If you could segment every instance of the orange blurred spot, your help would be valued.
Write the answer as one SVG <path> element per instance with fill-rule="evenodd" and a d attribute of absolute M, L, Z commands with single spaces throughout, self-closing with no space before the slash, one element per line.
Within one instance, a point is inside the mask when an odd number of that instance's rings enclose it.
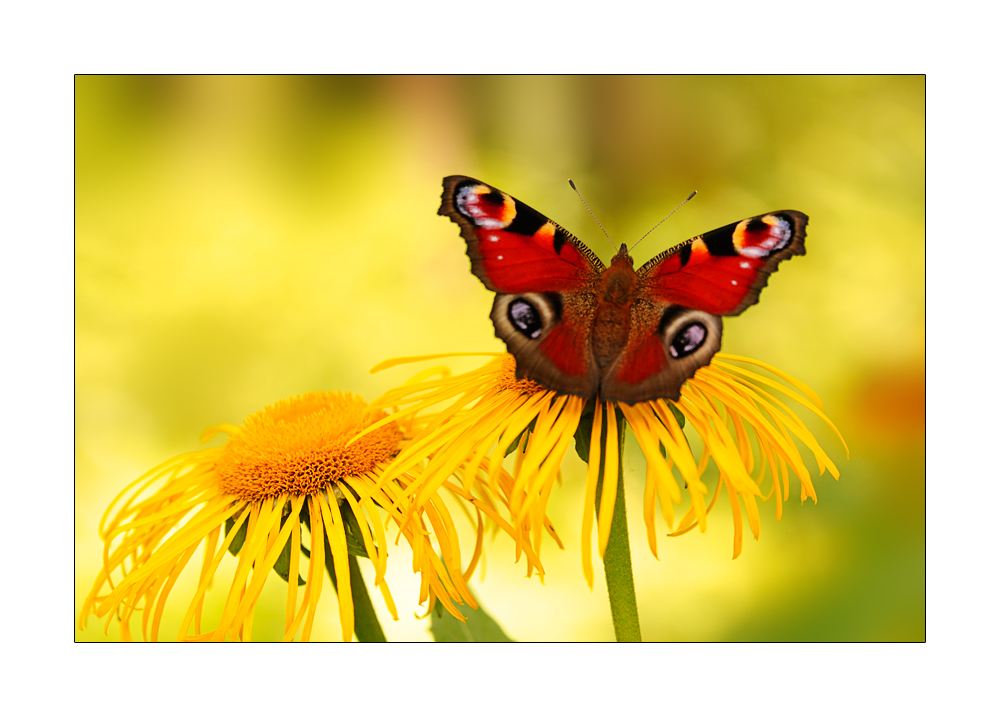
<path fill-rule="evenodd" d="M 856 399 L 855 412 L 861 439 L 881 443 L 910 443 L 924 440 L 926 425 L 926 383 L 924 366 L 882 373 L 872 378 L 863 386 Z"/>

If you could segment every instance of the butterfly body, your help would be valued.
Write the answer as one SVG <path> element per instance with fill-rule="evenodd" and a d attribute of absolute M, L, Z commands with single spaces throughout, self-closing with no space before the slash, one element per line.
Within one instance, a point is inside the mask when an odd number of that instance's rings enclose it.
<path fill-rule="evenodd" d="M 633 260 L 627 253 L 627 248 L 623 244 L 621 249 L 612 260 L 611 265 L 601 274 L 597 292 L 597 304 L 591 330 L 591 349 L 598 367 L 602 369 L 609 365 L 621 352 L 627 342 L 632 310 L 639 296 L 638 287 L 638 280 L 633 267 Z"/>
<path fill-rule="evenodd" d="M 624 244 L 606 267 L 589 248 L 562 227 L 504 192 L 466 176 L 445 177 L 440 212 L 460 226 L 474 274 L 496 295 L 491 313 L 496 332 L 516 359 L 518 378 L 527 377 L 557 392 L 633 403 L 661 398 L 678 399 L 682 385 L 721 348 L 722 315 L 736 315 L 757 301 L 758 294 L 779 262 L 795 254 L 804 254 L 806 215 L 789 209 L 747 219 L 693 238 L 653 258 L 637 271 Z"/>

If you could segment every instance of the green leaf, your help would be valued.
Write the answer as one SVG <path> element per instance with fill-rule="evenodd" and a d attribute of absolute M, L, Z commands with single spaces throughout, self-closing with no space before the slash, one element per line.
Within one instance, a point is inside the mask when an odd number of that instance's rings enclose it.
<path fill-rule="evenodd" d="M 345 524 L 345 536 L 349 554 L 360 557 L 369 558 L 368 554 L 364 544 L 360 528 L 352 510 L 345 502 L 339 506 L 341 514 Z M 304 508 L 300 516 L 301 520 L 306 527 L 311 530 L 310 520 L 308 511 Z M 309 549 L 302 545 L 302 552 L 308 557 L 310 554 Z"/>
<path fill-rule="evenodd" d="M 435 642 L 513 642 L 498 623 L 486 612 L 480 601 L 480 607 L 475 610 L 466 605 L 457 605 L 458 610 L 466 619 L 464 623 L 456 618 L 448 612 L 438 603 L 431 614 L 429 628 Z"/>
<path fill-rule="evenodd" d="M 275 572 L 287 583 L 289 579 L 292 540 L 291 536 L 286 543 L 274 566 Z M 299 574 L 297 583 L 301 586 L 307 583 Z"/>
<path fill-rule="evenodd" d="M 386 637 L 373 607 L 370 596 L 359 568 L 356 556 L 349 555 L 349 564 L 350 582 L 355 614 L 355 634 L 359 642 L 387 642 Z"/>
<path fill-rule="evenodd" d="M 575 437 L 576 452 L 582 460 L 589 463 L 590 442 L 595 414 L 595 400 L 590 398 L 584 407 Z M 624 415 L 616 406 L 615 417 L 617 422 L 619 444 L 624 442 Z M 606 417 L 602 422 L 600 439 L 603 444 L 607 437 Z"/>
<path fill-rule="evenodd" d="M 291 547 L 291 537 L 280 554 L 274 568 L 275 572 L 286 582 L 289 580 Z M 239 553 L 246 539 L 248 521 L 244 521 L 228 548 L 230 553 L 235 556 Z M 230 533 L 238 517 L 233 516 L 227 519 L 225 523 L 226 534 Z M 290 512 L 290 505 L 286 504 L 283 513 L 281 522 L 283 526 Z M 306 581 L 299 575 L 298 585 L 305 585 Z M 303 551 L 308 557 L 308 552 L 303 546 Z"/>
<path fill-rule="evenodd" d="M 292 540 L 290 536 L 276 562 L 273 569 L 285 582 L 289 581 Z M 286 502 L 282 509 L 281 523 L 279 529 L 284 526 L 291 514 L 291 502 Z M 299 574 L 298 579 L 298 585 L 305 585 L 306 581 Z M 300 520 L 300 515 L 295 518 Z M 300 541 L 300 548 L 302 547 Z"/>
<path fill-rule="evenodd" d="M 249 520 L 245 520 L 238 531 L 228 548 L 230 553 L 235 556 L 238 554 L 244 543 L 246 538 L 248 524 Z M 226 531 L 226 536 L 231 531 L 236 522 L 236 515 L 226 519 L 225 525 Z"/>
<path fill-rule="evenodd" d="M 346 501 L 340 506 L 341 514 L 345 524 L 345 534 L 348 551 L 349 554 L 370 559 L 363 541 L 361 529 L 358 523 L 353 511 Z"/>
<path fill-rule="evenodd" d="M 578 427 L 575 436 L 575 446 L 577 454 L 585 463 L 589 462 L 589 455 L 590 441 L 592 430 L 592 426 L 595 414 L 595 401 L 591 399 L 586 402 L 583 409 Z"/>
<path fill-rule="evenodd" d="M 532 419 L 528 426 L 520 433 L 518 435 L 506 449 L 505 453 L 505 457 L 514 452 L 518 447 L 522 438 L 522 436 L 531 434 L 535 427 L 537 416 Z"/>
<path fill-rule="evenodd" d="M 349 552 L 348 559 L 351 591 L 354 604 L 355 618 L 355 632 L 360 642 L 386 642 L 385 636 L 373 607 L 357 562 L 357 556 Z M 339 590 L 338 585 L 329 535 L 324 535 L 325 567 L 335 590 Z M 308 526 L 309 520 L 307 515 L 304 520 Z M 308 553 L 303 546 L 303 551 Z"/>
<path fill-rule="evenodd" d="M 349 555 L 369 558 L 362 536 L 361 529 L 353 512 L 345 502 L 340 507 L 341 515 L 345 524 L 345 537 Z M 291 537 L 281 551 L 273 569 L 285 582 L 289 581 L 291 550 Z M 246 524 L 245 522 L 231 544 L 230 551 L 234 556 L 238 553 L 244 543 L 246 535 Z M 307 528 L 311 530 L 309 515 L 304 506 L 298 518 Z M 282 527 L 290 516 L 292 503 L 288 502 L 283 508 L 281 522 Z M 307 558 L 311 557 L 310 551 L 305 545 L 300 543 L 300 550 Z M 231 518 L 226 521 L 227 534 L 236 521 Z M 305 585 L 306 581 L 299 574 L 298 579 L 298 585 Z"/>
<path fill-rule="evenodd" d="M 679 425 L 679 427 L 683 429 L 685 426 L 686 420 L 684 415 L 675 405 L 672 401 L 668 401 L 667 404 L 677 421 Z"/>

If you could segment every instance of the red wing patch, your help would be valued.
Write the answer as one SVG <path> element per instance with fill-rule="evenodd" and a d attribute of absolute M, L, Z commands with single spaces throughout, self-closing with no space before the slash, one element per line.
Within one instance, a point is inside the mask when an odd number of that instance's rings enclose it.
<path fill-rule="evenodd" d="M 593 296 L 586 292 L 569 292 L 560 294 L 554 292 L 530 293 L 518 294 L 497 294 L 490 316 L 498 337 L 504 342 L 516 361 L 518 378 L 527 377 L 550 389 L 563 393 L 593 397 L 600 381 L 600 374 L 589 346 L 589 332 L 593 321 L 594 303 Z"/>
<path fill-rule="evenodd" d="M 616 361 L 603 372 L 601 382 L 601 393 L 606 399 L 623 401 L 629 404 L 660 398 L 679 399 L 681 386 L 701 367 L 707 365 L 721 346 L 722 321 L 719 317 L 702 310 L 640 299 L 634 307 L 628 342 Z"/>
<path fill-rule="evenodd" d="M 582 377 L 587 375 L 590 369 L 589 354 L 589 349 L 586 330 L 580 331 L 577 327 L 562 323 L 554 326 L 540 343 L 538 348 L 563 375 L 574 377 Z"/>
<path fill-rule="evenodd" d="M 639 384 L 662 371 L 667 365 L 667 357 L 660 336 L 654 332 L 646 332 L 644 336 L 639 339 L 634 347 L 630 345 L 625 348 L 614 379 L 629 384 Z"/>
<path fill-rule="evenodd" d="M 561 227 L 513 197 L 477 180 L 462 176 L 445 177 L 440 215 L 447 216 L 461 227 L 461 234 L 466 241 L 473 272 L 490 290 L 510 294 L 529 292 L 558 292 L 579 289 L 605 268 L 587 247 Z"/>
<path fill-rule="evenodd" d="M 704 311 L 718 316 L 738 314 L 758 301 L 759 293 L 780 262 L 796 254 L 805 255 L 804 240 L 808 216 L 796 211 L 785 210 L 747 219 L 707 233 L 683 243 L 650 260 L 637 272 L 644 289 L 660 300 Z"/>

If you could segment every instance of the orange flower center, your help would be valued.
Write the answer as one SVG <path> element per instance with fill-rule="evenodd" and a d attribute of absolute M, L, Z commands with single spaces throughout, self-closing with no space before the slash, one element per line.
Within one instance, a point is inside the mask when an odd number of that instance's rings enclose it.
<path fill-rule="evenodd" d="M 246 418 L 238 431 L 225 446 L 216 468 L 223 491 L 249 501 L 259 500 L 285 493 L 310 495 L 349 476 L 368 473 L 397 454 L 403 433 L 392 422 L 366 435 L 347 447 L 347 442 L 363 429 L 384 417 L 386 412 L 374 410 L 359 396 L 331 391 L 307 393 L 280 401 Z"/>
<path fill-rule="evenodd" d="M 496 373 L 497 389 L 500 391 L 515 390 L 528 395 L 547 390 L 539 384 L 527 378 L 521 379 L 517 379 L 515 374 L 516 366 L 516 361 L 512 354 L 506 352 L 499 358 L 500 364 Z"/>

